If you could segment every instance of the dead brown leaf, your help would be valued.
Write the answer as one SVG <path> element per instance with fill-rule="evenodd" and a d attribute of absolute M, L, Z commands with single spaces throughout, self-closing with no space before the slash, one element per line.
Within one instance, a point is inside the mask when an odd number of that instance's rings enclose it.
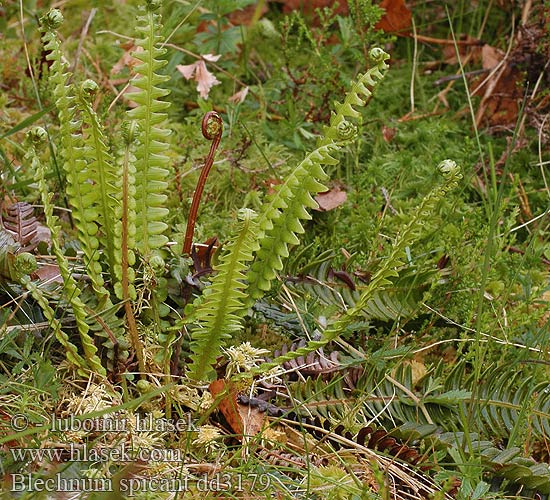
<path fill-rule="evenodd" d="M 122 72 L 123 69 L 128 68 L 131 70 L 138 64 L 141 62 L 133 56 L 133 53 L 139 52 L 143 52 L 143 47 L 135 46 L 133 42 L 128 42 L 121 45 L 121 48 L 124 49 L 124 52 L 117 62 L 113 66 L 110 71 L 110 75 L 116 75 Z"/>
<path fill-rule="evenodd" d="M 458 52 L 460 56 L 461 64 L 464 65 L 469 61 L 473 59 L 475 61 L 479 60 L 480 56 L 479 41 L 475 38 L 465 34 L 459 36 L 457 45 L 458 47 Z M 442 51 L 443 55 L 443 59 L 446 64 L 453 65 L 457 64 L 458 60 L 455 47 L 455 44 L 450 41 L 450 43 L 444 45 Z"/>
<path fill-rule="evenodd" d="M 231 24 L 236 25 L 244 25 L 249 26 L 256 12 L 257 7 L 257 3 L 256 3 L 239 10 L 233 11 L 228 17 Z M 260 10 L 260 17 L 264 15 L 268 10 L 266 3 L 264 3 Z"/>
<path fill-rule="evenodd" d="M 397 129 L 396 128 L 383 125 L 382 128 L 382 135 L 385 142 L 390 143 L 393 139 L 397 133 Z"/>
<path fill-rule="evenodd" d="M 504 56 L 504 52 L 489 45 L 485 44 L 481 49 L 481 55 L 482 67 L 489 70 L 497 66 Z"/>
<path fill-rule="evenodd" d="M 214 397 L 227 390 L 226 396 L 222 398 L 219 404 L 219 408 L 234 433 L 240 438 L 243 436 L 252 436 L 257 434 L 263 428 L 265 417 L 265 412 L 261 412 L 256 408 L 242 404 L 237 401 L 238 390 L 233 386 L 222 379 L 219 379 L 210 383 L 209 390 Z"/>
<path fill-rule="evenodd" d="M 347 198 L 347 193 L 338 186 L 336 186 L 331 189 L 323 193 L 319 193 L 315 198 L 315 199 L 319 206 L 318 211 L 329 211 L 334 209 L 342 205 L 346 202 Z"/>
<path fill-rule="evenodd" d="M 50 283 L 55 282 L 63 284 L 63 279 L 61 276 L 59 268 L 57 264 L 49 263 L 41 266 L 33 273 L 32 277 L 41 281 Z"/>
<path fill-rule="evenodd" d="M 334 0 L 274 0 L 280 3 L 284 4 L 283 12 L 286 13 L 296 10 L 310 14 L 314 13 L 315 9 L 334 6 Z M 335 12 L 337 14 L 348 14 L 348 9 L 347 2 L 341 0 Z"/>
<path fill-rule="evenodd" d="M 510 65 L 506 65 L 502 70 L 495 74 L 486 86 L 486 90 L 476 114 L 476 121 L 478 126 L 482 124 L 492 127 L 503 126 L 508 126 L 516 122 L 519 111 L 519 104 L 522 96 L 521 85 L 523 78 L 520 71 Z"/>
<path fill-rule="evenodd" d="M 405 4 L 403 0 L 382 0 L 380 7 L 384 9 L 385 13 L 375 27 L 386 32 L 397 33 L 395 32 L 405 33 L 409 32 L 412 20 L 412 14 Z"/>

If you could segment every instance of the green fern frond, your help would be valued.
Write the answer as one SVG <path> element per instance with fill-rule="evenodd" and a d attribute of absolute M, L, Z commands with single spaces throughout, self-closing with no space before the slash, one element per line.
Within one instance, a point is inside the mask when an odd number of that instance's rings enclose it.
<path fill-rule="evenodd" d="M 97 355 L 97 348 L 89 334 L 89 327 L 86 320 L 88 314 L 84 305 L 79 297 L 79 288 L 71 273 L 68 261 L 62 250 L 58 240 L 59 236 L 57 223 L 58 219 L 53 213 L 52 193 L 50 193 L 45 180 L 45 170 L 34 149 L 34 144 L 39 144 L 45 138 L 46 134 L 44 130 L 37 127 L 29 132 L 30 145 L 28 153 L 38 186 L 44 208 L 46 223 L 51 233 L 51 246 L 56 259 L 60 274 L 63 279 L 65 295 L 72 307 L 84 353 L 85 363 L 82 363 L 82 358 L 76 355 L 67 337 L 61 330 L 56 332 L 61 343 L 66 347 L 71 349 L 69 360 L 76 363 L 80 370 L 89 369 L 98 374 L 105 376 L 106 373 Z M 37 298 L 44 306 L 44 299 L 39 297 L 36 287 L 28 280 L 24 280 L 24 284 Z M 54 319 L 53 312 L 46 308 L 44 313 Z"/>
<path fill-rule="evenodd" d="M 438 270 L 433 269 L 419 270 L 411 265 L 399 270 L 399 277 L 392 279 L 392 285 L 383 291 L 377 292 L 363 310 L 364 316 L 368 319 L 384 321 L 394 321 L 399 318 L 412 318 L 418 314 L 421 302 L 432 281 L 438 275 Z M 322 304 L 336 308 L 340 310 L 355 306 L 366 284 L 353 279 L 352 273 L 347 274 L 352 283 L 337 280 L 331 277 L 333 270 L 332 263 L 336 254 L 329 251 L 324 256 L 318 257 L 318 262 L 315 266 L 308 262 L 306 273 L 299 269 L 294 269 L 291 276 L 286 278 L 287 285 L 298 293 L 304 295 L 311 295 L 320 300 Z"/>
<path fill-rule="evenodd" d="M 271 288 L 271 282 L 276 276 L 276 272 L 283 268 L 282 259 L 288 257 L 288 246 L 299 244 L 297 235 L 305 232 L 300 220 L 312 219 L 306 208 L 315 208 L 317 204 L 311 195 L 327 190 L 325 186 L 318 181 L 329 178 L 321 166 L 338 162 L 330 155 L 339 148 L 334 144 L 327 144 L 310 153 L 304 159 L 278 188 L 265 207 L 258 220 L 259 232 L 258 236 L 260 247 L 247 276 L 249 283 L 249 296 L 253 299 L 259 298 Z"/>
<path fill-rule="evenodd" d="M 116 170 L 113 159 L 108 147 L 103 128 L 96 113 L 91 106 L 91 99 L 98 90 L 98 86 L 93 80 L 87 80 L 81 84 L 80 102 L 85 117 L 84 122 L 87 126 L 85 130 L 87 134 L 84 140 L 86 157 L 89 158 L 87 167 L 89 176 L 97 183 L 96 187 L 98 199 L 97 204 L 98 222 L 102 235 L 102 240 L 106 251 L 107 261 L 113 275 L 117 264 L 120 264 L 120 253 L 115 252 L 114 245 L 114 225 L 115 221 L 114 212 L 117 202 L 117 193 L 116 182 L 119 176 Z"/>
<path fill-rule="evenodd" d="M 248 274 L 248 279 L 250 284 L 249 293 L 251 299 L 261 298 L 266 291 L 270 290 L 272 281 L 283 267 L 282 259 L 288 257 L 288 246 L 300 243 L 297 235 L 305 232 L 300 221 L 312 219 L 306 208 L 315 208 L 317 204 L 312 196 L 327 189 L 320 181 L 329 178 L 321 166 L 339 163 L 332 155 L 357 136 L 357 127 L 346 118 L 360 119 L 361 114 L 353 107 L 365 105 L 367 99 L 371 94 L 371 90 L 383 77 L 388 66 L 385 61 L 390 57 L 380 49 L 373 49 L 370 56 L 378 63 L 364 75 L 359 75 L 357 82 L 353 83 L 343 102 L 335 104 L 336 112 L 332 114 L 329 126 L 324 128 L 323 139 L 319 141 L 317 149 L 308 155 L 289 176 L 284 184 L 280 186 L 260 215 L 259 224 L 260 232 L 259 236 L 260 248 Z"/>
<path fill-rule="evenodd" d="M 402 231 L 393 245 L 390 254 L 379 269 L 374 275 L 354 307 L 349 309 L 323 332 L 321 340 L 313 340 L 303 347 L 276 358 L 271 362 L 260 365 L 257 369 L 251 370 L 251 374 L 264 373 L 286 362 L 301 356 L 306 356 L 311 352 L 323 347 L 340 336 L 354 322 L 359 318 L 363 310 L 377 293 L 391 285 L 391 278 L 400 276 L 396 270 L 405 264 L 402 260 L 406 247 L 410 246 L 419 238 L 424 221 L 429 218 L 438 203 L 448 192 L 456 187 L 462 176 L 456 163 L 450 160 L 446 160 L 438 166 L 445 179 L 444 184 L 431 191 L 423 200 L 412 218 Z"/>
<path fill-rule="evenodd" d="M 389 59 L 389 55 L 381 49 L 376 47 L 370 51 L 370 57 L 376 64 L 365 73 L 358 75 L 357 80 L 353 82 L 350 91 L 347 93 L 343 103 L 335 102 L 335 108 L 336 112 L 331 113 L 330 125 L 324 127 L 322 139 L 318 143 L 319 146 L 346 140 L 351 140 L 356 134 L 357 130 L 354 124 L 348 121 L 349 117 L 360 122 L 361 116 L 359 111 L 354 108 L 364 106 L 367 100 L 372 94 L 372 90 L 384 77 L 389 65 L 385 62 Z"/>
<path fill-rule="evenodd" d="M 104 294 L 102 272 L 99 260 L 98 217 L 97 202 L 100 190 L 93 183 L 94 179 L 90 176 L 86 161 L 80 129 L 82 123 L 77 119 L 76 106 L 76 101 L 73 84 L 68 83 L 71 75 L 67 71 L 67 65 L 63 59 L 59 40 L 55 31 L 64 20 L 60 10 L 54 9 L 41 18 L 43 33 L 44 50 L 48 53 L 47 60 L 52 61 L 50 68 L 50 81 L 54 86 L 53 90 L 60 124 L 61 146 L 60 151 L 68 184 L 66 190 L 72 210 L 72 215 L 76 228 L 90 279 L 97 293 Z"/>
<path fill-rule="evenodd" d="M 129 343 L 126 335 L 124 319 L 118 316 L 120 305 L 113 305 L 110 300 L 99 302 L 96 294 L 89 288 L 84 288 L 79 297 L 87 313 L 86 321 L 89 327 L 89 334 L 92 335 L 98 345 L 101 339 L 101 357 L 110 373 L 117 373 L 118 366 L 122 364 L 128 359 L 129 353 Z"/>
<path fill-rule="evenodd" d="M 216 274 L 211 284 L 205 291 L 202 300 L 192 314 L 192 319 L 199 325 L 192 333 L 192 356 L 191 377 L 198 380 L 202 379 L 211 371 L 211 367 L 219 353 L 224 340 L 242 328 L 241 324 L 245 311 L 245 304 L 247 284 L 245 278 L 246 263 L 252 260 L 254 250 L 256 250 L 256 238 L 257 224 L 253 219 L 257 216 L 251 209 L 242 209 L 239 214 L 242 219 L 237 237 L 228 245 L 226 253 L 220 259 L 219 264 L 215 266 Z"/>
<path fill-rule="evenodd" d="M 41 289 L 31 280 L 29 276 L 22 276 L 20 280 L 21 285 L 25 287 L 30 293 L 33 298 L 39 305 L 52 330 L 54 335 L 58 342 L 62 345 L 66 352 L 67 361 L 75 366 L 79 375 L 89 377 L 90 368 L 85 360 L 79 355 L 77 347 L 69 341 L 69 336 L 62 329 L 61 322 L 55 316 L 55 312 L 49 304 Z"/>
<path fill-rule="evenodd" d="M 163 234 L 167 227 L 165 221 L 169 209 L 165 208 L 169 158 L 164 153 L 168 147 L 167 139 L 171 131 L 158 126 L 168 117 L 164 111 L 171 105 L 159 99 L 169 94 L 169 90 L 161 89 L 158 85 L 167 81 L 170 77 L 156 73 L 168 62 L 159 59 L 167 50 L 158 46 L 160 26 L 160 16 L 154 12 L 160 7 L 160 1 L 148 0 L 144 15 L 138 17 L 138 30 L 143 37 L 137 40 L 136 45 L 142 48 L 142 52 L 134 52 L 132 56 L 142 62 L 136 68 L 137 75 L 130 83 L 139 90 L 126 96 L 137 103 L 137 107 L 129 111 L 128 115 L 140 125 L 139 144 L 135 153 L 136 225 L 136 247 L 147 259 L 154 250 L 163 246 L 169 239 Z"/>

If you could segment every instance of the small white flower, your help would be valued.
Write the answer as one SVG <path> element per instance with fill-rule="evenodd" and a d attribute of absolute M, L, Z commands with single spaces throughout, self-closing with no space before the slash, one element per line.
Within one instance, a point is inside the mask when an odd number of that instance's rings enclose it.
<path fill-rule="evenodd" d="M 203 425 L 198 428 L 198 433 L 197 438 L 193 441 L 193 445 L 202 447 L 209 451 L 213 450 L 220 444 L 215 441 L 222 435 L 217 427 L 210 425 Z"/>
<path fill-rule="evenodd" d="M 240 372 L 249 370 L 258 366 L 258 364 L 264 361 L 263 355 L 268 354 L 270 351 L 266 349 L 256 348 L 252 346 L 248 341 L 238 346 L 231 346 L 225 351 L 229 358 L 229 363 L 227 369 L 227 376 L 229 376 L 235 372 L 240 373 Z"/>

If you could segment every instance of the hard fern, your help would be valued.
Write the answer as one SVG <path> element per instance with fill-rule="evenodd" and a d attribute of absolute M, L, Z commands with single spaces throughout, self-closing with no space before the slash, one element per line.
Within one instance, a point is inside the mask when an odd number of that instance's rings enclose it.
<path fill-rule="evenodd" d="M 87 134 L 84 141 L 86 157 L 90 159 L 87 166 L 89 176 L 97 182 L 97 188 L 98 199 L 96 203 L 98 217 L 97 221 L 101 227 L 102 237 L 112 278 L 119 282 L 120 277 L 115 274 L 121 259 L 120 248 L 115 251 L 114 244 L 114 226 L 115 222 L 114 211 L 117 204 L 117 192 L 116 181 L 119 176 L 110 153 L 102 126 L 96 113 L 93 109 L 90 100 L 98 90 L 98 86 L 93 80 L 87 80 L 82 83 L 79 99 L 85 118 L 84 123 L 88 125 L 85 130 Z"/>
<path fill-rule="evenodd" d="M 311 196 L 327 189 L 319 182 L 329 178 L 321 166 L 329 164 L 336 164 L 337 160 L 332 155 L 357 136 L 357 128 L 348 118 L 358 119 L 362 115 L 353 107 L 366 105 L 365 99 L 371 96 L 371 90 L 383 77 L 388 67 L 385 61 L 390 57 L 383 50 L 376 48 L 371 51 L 371 57 L 377 64 L 365 74 L 360 75 L 347 94 L 343 103 L 336 103 L 336 113 L 332 113 L 330 125 L 324 128 L 323 137 L 319 142 L 316 150 L 311 153 L 301 162 L 280 187 L 260 215 L 259 224 L 259 236 L 260 248 L 247 276 L 250 283 L 249 295 L 253 299 L 258 299 L 271 288 L 271 283 L 283 266 L 282 259 L 288 257 L 288 246 L 300 243 L 297 235 L 305 232 L 300 221 L 312 218 L 306 209 L 318 206 Z"/>
<path fill-rule="evenodd" d="M 85 129 L 84 149 L 88 162 L 88 175 L 97 182 L 97 190 L 98 198 L 96 204 L 101 235 L 102 246 L 104 247 L 111 279 L 116 288 L 122 279 L 121 267 L 122 263 L 122 251 L 120 240 L 116 238 L 115 230 L 117 226 L 115 212 L 119 205 L 119 189 L 124 188 L 117 183 L 121 176 L 109 150 L 103 129 L 98 117 L 91 105 L 91 99 L 98 90 L 98 85 L 93 80 L 87 80 L 81 84 L 80 90 L 79 101 L 84 117 Z M 125 360 L 128 354 L 127 350 L 128 344 L 124 334 L 123 322 L 116 314 L 118 309 L 111 301 L 109 292 L 102 286 L 99 290 L 95 287 L 95 297 L 89 294 L 82 294 L 82 301 L 88 310 L 87 321 L 92 332 L 99 336 L 106 338 L 102 345 L 107 349 L 107 365 L 111 369 L 116 367 L 118 359 Z"/>
<path fill-rule="evenodd" d="M 117 180 L 116 186 L 121 198 L 120 203 L 115 209 L 114 244 L 117 253 L 120 252 L 121 256 L 120 262 L 116 261 L 115 274 L 117 278 L 114 288 L 117 297 L 128 303 L 129 299 L 136 300 L 136 291 L 134 285 L 135 273 L 133 267 L 136 259 L 134 254 L 136 230 L 135 224 L 136 216 L 135 183 L 135 157 L 133 152 L 139 128 L 135 121 L 124 122 L 122 129 L 122 134 L 124 141 L 124 149 L 119 161 L 120 176 Z"/>
<path fill-rule="evenodd" d="M 311 195 L 326 190 L 325 186 L 318 181 L 328 178 L 322 167 L 323 164 L 336 164 L 337 162 L 330 154 L 339 148 L 334 144 L 327 144 L 310 153 L 294 170 L 271 198 L 259 218 L 259 239 L 260 247 L 247 276 L 250 285 L 249 294 L 252 299 L 258 299 L 271 288 L 271 282 L 276 276 L 276 272 L 283 268 L 282 259 L 288 257 L 288 245 L 297 245 L 299 241 L 296 235 L 305 232 L 300 220 L 312 218 L 305 208 L 318 206 Z"/>
<path fill-rule="evenodd" d="M 50 193 L 46 184 L 44 168 L 37 156 L 34 146 L 43 142 L 46 136 L 45 130 L 38 127 L 29 132 L 29 139 L 30 147 L 28 153 L 41 196 L 47 225 L 51 232 L 51 245 L 56 258 L 60 274 L 63 278 L 65 295 L 72 307 L 84 353 L 84 359 L 77 353 L 76 348 L 69 340 L 67 335 L 62 331 L 60 325 L 47 301 L 40 292 L 39 288 L 28 278 L 23 278 L 22 283 L 31 293 L 41 306 L 47 318 L 52 325 L 58 339 L 67 350 L 67 359 L 75 364 L 80 373 L 84 373 L 89 370 L 105 377 L 106 373 L 97 355 L 97 349 L 88 333 L 90 328 L 86 320 L 88 313 L 84 304 L 79 297 L 80 291 L 70 271 L 68 262 L 58 242 L 57 219 L 53 214 L 53 206 L 51 199 L 54 193 Z"/>
<path fill-rule="evenodd" d="M 410 221 L 403 229 L 392 247 L 390 254 L 379 269 L 374 275 L 354 307 L 350 308 L 338 319 L 324 331 L 321 340 L 313 340 L 303 347 L 276 358 L 271 362 L 262 364 L 248 373 L 255 374 L 264 373 L 286 362 L 301 356 L 306 356 L 311 352 L 321 348 L 338 337 L 361 315 L 362 311 L 377 292 L 381 291 L 391 284 L 390 278 L 399 276 L 396 269 L 404 265 L 402 258 L 405 248 L 413 244 L 418 238 L 425 220 L 430 216 L 439 201 L 452 189 L 456 187 L 461 176 L 460 169 L 452 160 L 446 160 L 437 167 L 445 178 L 444 184 L 431 191 L 422 201 L 418 209 Z"/>
<path fill-rule="evenodd" d="M 104 295 L 102 271 L 99 261 L 99 240 L 97 236 L 99 212 L 97 208 L 98 190 L 91 181 L 86 161 L 80 129 L 81 123 L 77 118 L 76 103 L 73 85 L 69 83 L 70 74 L 66 72 L 67 66 L 63 59 L 60 47 L 60 43 L 55 31 L 63 23 L 63 16 L 58 9 L 53 9 L 41 18 L 41 25 L 44 32 L 42 39 L 44 43 L 44 50 L 48 52 L 47 60 L 52 61 L 49 71 L 60 124 L 61 146 L 60 150 L 67 180 L 67 192 L 72 210 L 72 214 L 85 260 L 88 275 L 96 292 L 100 295 Z"/>
<path fill-rule="evenodd" d="M 138 17 L 138 30 L 144 37 L 135 42 L 144 51 L 132 53 L 134 57 L 142 62 L 136 68 L 137 75 L 130 83 L 139 90 L 126 95 L 139 105 L 128 112 L 129 116 L 138 122 L 140 127 L 139 142 L 135 155 L 136 219 L 128 223 L 136 226 L 136 248 L 149 260 L 151 253 L 165 244 L 169 240 L 163 234 L 168 225 L 163 221 L 169 212 L 164 206 L 166 199 L 168 157 L 163 154 L 167 148 L 166 138 L 171 132 L 158 126 L 168 115 L 164 112 L 171 104 L 160 100 L 170 92 L 156 86 L 168 80 L 168 76 L 156 73 L 167 62 L 159 59 L 167 50 L 157 46 L 160 28 L 159 15 L 155 13 L 162 3 L 158 0 L 147 0 L 144 15 Z"/>
<path fill-rule="evenodd" d="M 338 273 L 332 266 L 335 256 L 334 252 L 330 251 L 316 258 L 317 262 L 308 261 L 303 268 L 295 268 L 291 270 L 292 275 L 285 277 L 285 283 L 292 289 L 302 296 L 313 297 L 331 309 L 343 310 L 349 307 L 354 307 L 365 286 L 364 282 L 354 279 L 355 271 L 344 272 L 345 280 L 338 279 Z M 413 266 L 407 266 L 399 271 L 399 277 L 392 280 L 392 285 L 383 292 L 377 292 L 363 310 L 365 318 L 369 320 L 394 321 L 399 318 L 410 319 L 417 315 L 420 309 L 420 304 L 431 282 L 441 271 L 434 269 L 428 269 L 420 270 Z"/>
<path fill-rule="evenodd" d="M 245 292 L 247 285 L 244 272 L 246 268 L 246 263 L 252 260 L 253 252 L 256 248 L 256 237 L 257 225 L 254 219 L 256 215 L 251 209 L 244 209 L 239 213 L 242 220 L 237 237 L 228 245 L 226 253 L 220 258 L 220 262 L 215 268 L 216 274 L 198 306 L 191 314 L 191 319 L 199 325 L 193 330 L 191 348 L 193 352 L 190 376 L 195 379 L 203 379 L 211 369 L 211 365 L 215 362 L 225 338 L 230 338 L 236 331 L 240 330 L 242 317 L 246 311 L 244 304 L 246 296 Z"/>

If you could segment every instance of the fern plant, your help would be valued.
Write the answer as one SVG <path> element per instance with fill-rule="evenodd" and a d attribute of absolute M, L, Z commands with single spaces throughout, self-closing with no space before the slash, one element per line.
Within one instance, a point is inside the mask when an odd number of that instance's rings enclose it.
<path fill-rule="evenodd" d="M 157 251 L 168 241 L 163 234 L 168 226 L 164 221 L 169 210 L 164 208 L 168 158 L 162 154 L 168 148 L 165 141 L 170 131 L 160 126 L 167 115 L 163 112 L 170 104 L 159 99 L 169 93 L 157 86 L 168 78 L 157 72 L 165 63 L 158 58 L 165 52 L 158 46 L 159 28 L 158 1 L 148 1 L 142 8 L 143 14 L 137 18 L 140 38 L 136 44 L 144 50 L 134 55 L 142 62 L 136 69 L 137 74 L 132 83 L 138 90 L 130 96 L 139 106 L 129 112 L 130 121 L 124 128 L 123 135 L 125 142 L 120 160 L 115 162 L 108 138 L 90 100 L 97 90 L 96 83 L 88 79 L 77 89 L 65 63 L 56 31 L 64 20 L 61 12 L 55 8 L 41 18 L 44 45 L 50 61 L 50 81 L 60 124 L 60 145 L 57 150 L 62 159 L 67 180 L 67 194 L 86 270 L 95 294 L 94 298 L 85 292 L 81 299 L 69 269 L 65 269 L 61 252 L 57 256 L 65 287 L 65 295 L 69 297 L 82 338 L 86 359 L 97 373 L 106 373 L 97 362 L 95 353 L 90 350 L 93 344 L 84 334 L 91 325 L 95 333 L 106 338 L 104 344 L 112 361 L 114 348 L 124 355 L 127 343 L 122 323 L 116 313 L 121 305 L 115 298 L 124 302 L 129 335 L 141 372 L 145 371 L 143 349 L 131 301 L 138 299 L 134 284 L 136 274 L 135 269 L 143 263 L 163 269 L 164 265 Z M 58 231 L 56 218 L 51 214 L 47 221 L 54 233 Z M 103 273 L 108 270 L 109 283 L 104 282 Z M 45 183 L 41 188 L 43 197 L 47 190 Z"/>
<path fill-rule="evenodd" d="M 351 142 L 357 135 L 357 125 L 350 120 L 358 120 L 360 113 L 353 106 L 363 106 L 371 94 L 371 90 L 382 78 L 388 67 L 386 62 L 389 56 L 380 49 L 372 49 L 371 56 L 376 64 L 364 75 L 360 75 L 347 94 L 342 104 L 337 103 L 335 112 L 332 116 L 329 126 L 324 129 L 323 136 L 315 150 L 307 155 L 287 177 L 265 204 L 258 217 L 256 240 L 257 247 L 249 260 L 254 259 L 246 275 L 248 286 L 246 294 L 242 294 L 243 287 L 227 288 L 225 294 L 213 294 L 207 296 L 208 307 L 201 307 L 203 303 L 191 313 L 191 320 L 200 323 L 211 324 L 211 311 L 224 311 L 227 302 L 232 303 L 234 308 L 244 310 L 271 288 L 271 284 L 283 266 L 283 261 L 289 254 L 289 246 L 299 244 L 298 234 L 305 233 L 301 221 L 312 218 L 306 209 L 318 206 L 312 196 L 327 189 L 321 182 L 329 178 L 322 166 L 335 164 L 339 162 L 332 155 Z M 192 346 L 194 359 L 200 368 L 191 370 L 192 376 L 199 377 L 207 372 L 203 360 L 216 358 L 220 351 L 226 331 L 210 329 L 207 337 L 198 329 L 194 329 L 192 334 L 194 342 Z M 225 282 L 231 279 L 227 274 L 228 268 L 221 268 L 216 279 Z M 206 337 L 210 342 L 208 354 L 204 350 Z M 278 366 L 275 361 L 270 367 Z"/>
<path fill-rule="evenodd" d="M 95 296 L 93 300 L 84 293 L 80 299 L 73 278 L 64 263 L 61 248 L 56 254 L 73 312 L 77 319 L 85 358 L 89 366 L 101 374 L 88 334 L 92 323 L 87 314 L 91 308 L 101 312 L 106 332 L 93 328 L 94 335 L 115 332 L 123 346 L 128 335 L 142 375 L 147 371 L 142 334 L 145 317 L 141 317 L 144 301 L 149 307 L 153 336 L 147 341 L 164 345 L 163 370 L 169 375 L 170 349 L 172 336 L 161 323 L 161 295 L 157 291 L 166 270 L 164 261 L 168 210 L 165 206 L 168 171 L 166 113 L 169 103 L 162 100 L 169 92 L 161 87 L 168 77 L 159 73 L 165 62 L 162 57 L 166 50 L 160 46 L 159 0 L 147 0 L 138 19 L 139 39 L 136 43 L 142 50 L 133 54 L 139 61 L 132 83 L 138 90 L 128 95 L 138 106 L 128 112 L 130 120 L 123 128 L 124 144 L 116 162 L 97 114 L 91 108 L 90 99 L 98 86 L 86 80 L 77 91 L 66 69 L 56 31 L 62 20 L 61 12 L 53 10 L 42 18 L 44 42 L 52 64 L 50 69 L 53 93 L 59 116 L 62 156 L 68 183 L 67 192 L 85 264 Z M 270 290 L 292 246 L 298 245 L 304 230 L 302 222 L 311 218 L 308 210 L 317 206 L 313 196 L 326 189 L 323 183 L 329 178 L 323 167 L 339 162 L 334 155 L 356 139 L 361 122 L 360 111 L 388 69 L 388 55 L 376 47 L 370 53 L 374 66 L 357 78 L 341 103 L 336 103 L 329 124 L 324 127 L 316 148 L 303 159 L 268 199 L 256 216 L 244 210 L 241 224 L 221 257 L 211 284 L 195 302 L 186 309 L 187 318 L 176 326 L 188 325 L 191 331 L 191 376 L 196 379 L 210 378 L 213 364 L 227 338 L 242 329 L 242 320 L 248 308 Z M 460 177 L 459 168 L 449 161 L 440 166 L 446 182 L 429 195 L 395 242 L 390 254 L 356 302 L 324 332 L 323 338 L 277 358 L 253 371 L 258 373 L 318 349 L 340 335 L 383 288 L 388 286 L 402 264 L 402 251 L 418 238 L 423 219 L 427 217 L 447 191 L 455 186 Z M 124 306 L 127 329 L 123 329 L 115 311 Z M 47 222 L 55 226 L 57 222 L 51 213 Z M 136 287 L 140 269 L 143 283 Z M 108 271 L 109 280 L 104 282 L 103 271 Z M 104 345 L 114 347 L 111 338 Z"/>
<path fill-rule="evenodd" d="M 167 50 L 159 47 L 160 15 L 156 12 L 162 3 L 158 0 L 147 0 L 143 15 L 138 17 L 138 32 L 143 36 L 135 43 L 144 50 L 132 55 L 142 62 L 135 69 L 138 74 L 132 81 L 132 85 L 140 90 L 128 94 L 128 97 L 139 105 L 128 113 L 131 118 L 137 121 L 139 128 L 138 144 L 135 154 L 135 184 L 136 218 L 128 223 L 135 226 L 136 237 L 135 239 L 136 249 L 148 260 L 154 251 L 162 247 L 169 240 L 164 234 L 168 226 L 164 221 L 169 210 L 165 208 L 169 158 L 164 154 L 168 147 L 166 140 L 170 134 L 170 130 L 159 125 L 168 117 L 165 111 L 171 104 L 160 99 L 170 92 L 157 86 L 170 78 L 157 72 L 167 63 L 159 59 Z"/>
<path fill-rule="evenodd" d="M 210 287 L 204 292 L 203 299 L 193 313 L 198 326 L 193 332 L 192 355 L 193 363 L 190 369 L 190 376 L 198 380 L 202 379 L 212 370 L 212 366 L 218 356 L 222 341 L 241 329 L 241 319 L 246 311 L 243 307 L 247 285 L 244 272 L 247 267 L 246 263 L 253 259 L 253 252 L 257 250 L 255 213 L 249 209 L 243 209 L 240 214 L 242 221 L 239 228 L 237 237 L 228 246 L 224 255 L 220 257 L 220 263 L 214 268 L 217 272 Z"/>

